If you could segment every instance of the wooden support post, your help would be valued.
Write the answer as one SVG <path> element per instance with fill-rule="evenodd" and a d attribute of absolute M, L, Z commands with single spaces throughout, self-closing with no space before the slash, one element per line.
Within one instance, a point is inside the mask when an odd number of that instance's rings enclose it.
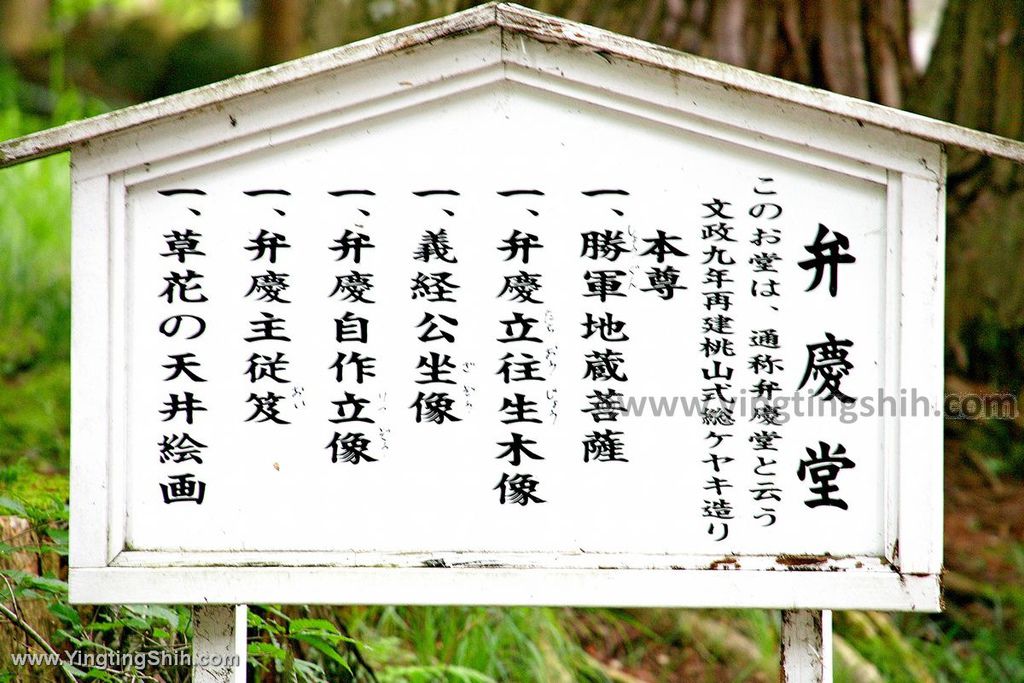
<path fill-rule="evenodd" d="M 245 683 L 247 605 L 203 605 L 193 607 L 192 678 L 193 683 Z"/>
<path fill-rule="evenodd" d="M 782 680 L 786 683 L 826 683 L 832 681 L 832 615 L 830 610 L 819 611 L 813 610 L 783 610 L 782 615 L 781 650 Z"/>

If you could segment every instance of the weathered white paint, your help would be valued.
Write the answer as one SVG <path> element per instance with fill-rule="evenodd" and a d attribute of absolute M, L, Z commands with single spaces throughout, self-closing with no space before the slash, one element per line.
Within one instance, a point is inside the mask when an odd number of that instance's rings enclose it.
<path fill-rule="evenodd" d="M 195 179 L 230 184 L 231 173 L 261 171 L 254 158 L 270 159 L 265 172 L 288 170 L 287 181 L 309 187 L 333 176 L 321 153 L 335 144 L 398 191 L 402 174 L 451 179 L 461 164 L 474 170 L 460 177 L 483 194 L 513 169 L 529 169 L 552 182 L 601 167 L 596 160 L 556 174 L 551 149 L 580 142 L 564 131 L 587 125 L 631 183 L 671 177 L 675 163 L 716 149 L 746 164 L 765 159 L 799 178 L 806 210 L 878 217 L 877 225 L 857 227 L 862 261 L 876 276 L 860 280 L 871 300 L 844 312 L 872 337 L 873 376 L 889 396 L 914 387 L 938 406 L 941 395 L 941 334 L 944 156 L 936 140 L 984 143 L 989 154 L 1017 153 L 994 138 L 708 62 L 507 5 L 491 6 L 0 146 L 8 164 L 73 147 L 74 263 L 71 597 L 75 602 L 127 602 L 669 605 L 938 610 L 941 561 L 941 430 L 937 419 L 884 418 L 870 435 L 877 464 L 877 506 L 847 533 L 788 535 L 782 545 L 711 548 L 684 542 L 695 510 L 681 507 L 674 531 L 658 523 L 644 536 L 619 527 L 583 549 L 559 539 L 553 524 L 544 544 L 498 548 L 433 536 L 424 546 L 364 518 L 363 543 L 323 532 L 343 525 L 328 496 L 304 497 L 292 478 L 271 518 L 240 530 L 234 522 L 252 513 L 242 505 L 215 520 L 187 516 L 167 525 L 145 503 L 146 438 L 144 420 L 132 417 L 149 381 L 133 368 L 133 353 L 145 353 L 156 292 L 144 276 L 165 264 L 153 260 L 142 215 L 160 218 L 147 193 L 163 184 Z M 621 150 L 615 133 L 663 134 L 671 157 L 648 145 Z M 225 231 L 249 228 L 234 199 L 218 200 Z M 388 141 L 416 132 L 440 142 L 413 155 Z M 729 170 L 708 163 L 700 182 L 729 184 Z M 494 205 L 476 198 L 479 215 L 499 221 Z M 282 509 L 312 513 L 313 523 L 293 521 Z M 522 138 L 532 119 L 552 123 Z M 509 127 L 495 111 L 511 117 L 520 128 Z M 795 293 L 804 284 L 790 279 L 785 286 Z M 374 139 L 360 147 L 349 138 Z"/>
<path fill-rule="evenodd" d="M 104 520 L 110 517 L 108 496 L 111 461 L 104 455 L 110 452 L 109 357 L 110 309 L 107 297 L 95 295 L 109 288 L 108 181 L 104 176 L 86 180 L 76 179 L 72 181 L 72 287 L 71 364 L 73 379 L 71 386 L 71 441 L 77 453 L 92 453 L 91 457 L 72 458 L 70 465 L 70 505 L 83 520 Z M 99 523 L 75 524 L 69 539 L 69 559 L 71 564 L 82 567 L 104 567 L 114 555 L 108 553 L 108 535 L 111 525 L 105 522 Z"/>
<path fill-rule="evenodd" d="M 901 225 L 901 288 L 900 361 L 901 387 L 910 380 L 933 405 L 941 405 L 944 377 L 943 306 L 915 306 L 922 296 L 928 297 L 944 291 L 945 235 L 945 183 L 936 186 L 912 177 L 904 177 L 901 192 L 903 207 Z M 900 420 L 898 426 L 899 450 L 907 456 L 899 461 L 900 490 L 908 492 L 899 505 L 900 540 L 898 563 L 902 570 L 911 574 L 939 574 L 942 568 L 942 516 L 929 509 L 928 500 L 942 500 L 943 458 L 943 434 L 927 416 L 909 415 Z"/>
<path fill-rule="evenodd" d="M 726 606 L 787 609 L 842 609 L 936 611 L 941 587 L 937 576 L 912 576 L 891 572 L 819 571 L 798 568 L 757 571 L 723 569 L 709 570 L 582 569 L 422 567 L 400 568 L 321 566 L 267 566 L 263 567 L 184 567 L 79 569 L 70 574 L 71 601 L 78 603 L 143 603 L 186 604 L 206 601 L 237 604 L 259 602 L 268 597 L 281 604 L 503 605 L 550 605 L 712 608 Z"/>
<path fill-rule="evenodd" d="M 823 683 L 832 681 L 832 615 L 830 610 L 784 610 L 782 614 L 781 646 L 782 662 L 781 680 L 785 683 Z"/>
<path fill-rule="evenodd" d="M 280 86 L 387 55 L 414 49 L 443 39 L 496 27 L 505 36 L 524 36 L 543 43 L 573 46 L 613 59 L 621 59 L 691 77 L 717 87 L 725 87 L 780 102 L 791 103 L 939 143 L 968 148 L 992 156 L 1024 161 L 1024 143 L 808 87 L 697 57 L 505 3 L 491 3 L 473 9 L 183 93 L 21 138 L 0 145 L 0 166 L 13 164 L 93 142 L 101 137 L 163 120 L 185 116 L 204 108 L 228 106 L 236 98 L 269 91 Z"/>
<path fill-rule="evenodd" d="M 192 683 L 246 683 L 245 671 L 247 652 L 247 605 L 235 605 L 207 604 L 195 606 L 192 611 L 193 619 L 193 635 L 191 652 L 193 657 L 192 674 Z M 238 665 L 230 663 L 237 657 Z"/>
<path fill-rule="evenodd" d="M 572 551 L 544 555 L 542 564 L 530 558 L 533 553 L 466 551 L 441 554 L 434 552 L 411 552 L 397 553 L 382 551 L 341 552 L 321 551 L 268 551 L 264 550 L 180 552 L 169 558 L 165 551 L 128 551 L 118 554 L 109 564 L 113 567 L 136 568 L 176 567 L 214 567 L 228 564 L 249 567 L 259 567 L 271 565 L 294 567 L 314 567 L 331 566 L 417 568 L 438 566 L 443 559 L 445 565 L 452 568 L 470 568 L 494 566 L 535 566 L 559 570 L 580 569 L 621 569 L 630 568 L 680 570 L 700 570 L 786 572 L 806 573 L 812 569 L 824 573 L 856 571 L 862 573 L 893 574 L 893 565 L 884 557 L 851 556 L 847 557 L 811 557 L 804 555 L 726 555 L 621 553 Z"/>

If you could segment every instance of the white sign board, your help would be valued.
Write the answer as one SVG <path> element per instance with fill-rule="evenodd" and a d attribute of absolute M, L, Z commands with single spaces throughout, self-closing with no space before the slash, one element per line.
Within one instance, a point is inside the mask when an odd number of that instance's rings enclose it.
<path fill-rule="evenodd" d="M 939 146 L 801 105 L 735 92 L 683 73 L 542 42 L 493 27 L 364 62 L 357 46 L 330 69 L 251 96 L 111 136 L 75 152 L 74 410 L 71 598 L 85 602 L 355 602 L 937 608 L 941 553 L 941 287 L 943 162 Z"/>

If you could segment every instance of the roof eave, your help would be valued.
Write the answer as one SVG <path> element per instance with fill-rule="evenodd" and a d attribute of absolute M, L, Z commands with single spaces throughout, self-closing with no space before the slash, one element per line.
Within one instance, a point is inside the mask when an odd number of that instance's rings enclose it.
<path fill-rule="evenodd" d="M 528 34 L 536 39 L 566 43 L 588 48 L 611 57 L 617 57 L 665 69 L 746 92 L 794 103 L 942 144 L 965 148 L 990 156 L 1024 163 L 1024 142 L 976 130 L 902 110 L 812 87 L 650 43 L 586 25 L 560 19 L 516 5 L 502 4 L 497 13 L 498 24 L 504 29 Z"/>
<path fill-rule="evenodd" d="M 219 104 L 263 90 L 385 55 L 425 45 L 435 41 L 496 26 L 502 30 L 527 35 L 537 40 L 578 46 L 607 55 L 657 67 L 739 90 L 789 102 L 946 145 L 957 146 L 987 155 L 1024 163 L 1024 142 L 1010 139 L 753 72 L 506 3 L 489 3 L 475 8 L 239 76 L 202 87 L 0 143 L 0 168 L 35 159 L 88 143 L 92 139 Z"/>
<path fill-rule="evenodd" d="M 355 64 L 381 56 L 428 44 L 438 40 L 481 30 L 498 25 L 497 13 L 498 3 L 493 2 L 457 13 L 237 76 L 221 81 L 82 120 L 72 122 L 0 143 L 0 168 L 62 152 L 100 137 L 117 133 L 166 118 L 175 117 L 288 83 L 299 81 L 335 69 Z"/>

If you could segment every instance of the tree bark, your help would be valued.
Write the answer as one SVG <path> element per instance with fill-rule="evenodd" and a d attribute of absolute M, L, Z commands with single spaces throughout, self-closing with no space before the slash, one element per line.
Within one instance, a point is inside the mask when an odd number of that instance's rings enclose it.
<path fill-rule="evenodd" d="M 812 86 L 922 113 L 939 119 L 1017 139 L 1024 139 L 1024 0 L 949 0 L 927 71 L 922 78 L 916 75 L 909 52 L 909 0 L 647 0 L 618 18 L 621 24 L 605 26 L 648 40 Z M 1022 383 L 1021 373 L 1011 368 L 1024 352 L 1024 186 L 1024 167 L 949 148 L 947 272 L 947 337 L 957 369 L 981 380 L 1010 379 L 1013 386 Z M 997 336 L 992 353 L 979 355 L 980 336 Z M 582 0 L 572 0 L 571 4 L 592 6 Z"/>
<path fill-rule="evenodd" d="M 915 76 L 910 58 L 909 39 L 909 10 L 907 0 L 645 0 L 641 2 L 590 2 L 584 0 L 543 3 L 546 10 L 677 49 L 817 87 L 894 106 L 901 106 Z"/>
<path fill-rule="evenodd" d="M 34 549 L 44 544 L 27 519 L 13 516 L 0 516 L 0 541 L 12 547 L 11 551 L 0 555 L 0 569 L 21 571 L 36 576 L 47 574 L 58 575 L 60 568 L 57 555 L 52 553 L 38 554 Z M 4 602 L 22 620 L 30 625 L 34 631 L 49 641 L 52 637 L 56 624 L 48 610 L 46 601 L 38 599 L 13 601 L 8 598 Z M 35 648 L 24 632 L 0 614 L 0 656 L 9 661 L 10 655 Z M 8 593 L 8 584 L 0 583 L 0 592 Z"/>
<path fill-rule="evenodd" d="M 1008 161 L 994 160 L 958 148 L 948 149 L 949 169 L 947 263 L 947 331 L 958 369 L 979 380 L 1006 379 L 992 373 L 999 366 L 1013 365 L 1013 345 L 1019 358 L 1024 329 L 1024 167 Z M 909 101 L 909 108 L 920 113 L 1015 139 L 1024 139 L 1024 0 L 949 0 L 928 69 Z M 978 339 L 970 339 L 980 320 L 983 328 L 999 327 L 1010 337 L 1004 358 L 983 358 L 977 352 Z M 1012 381 L 1019 383 L 1019 366 Z"/>
<path fill-rule="evenodd" d="M 40 41 L 48 35 L 49 22 L 50 0 L 0 0 L 0 49 L 8 57 L 17 58 L 26 56 Z"/>
<path fill-rule="evenodd" d="M 297 58 L 304 54 L 304 27 L 307 11 L 306 0 L 260 0 L 258 7 L 258 17 L 260 29 L 260 62 L 265 65 L 271 65 Z"/>

